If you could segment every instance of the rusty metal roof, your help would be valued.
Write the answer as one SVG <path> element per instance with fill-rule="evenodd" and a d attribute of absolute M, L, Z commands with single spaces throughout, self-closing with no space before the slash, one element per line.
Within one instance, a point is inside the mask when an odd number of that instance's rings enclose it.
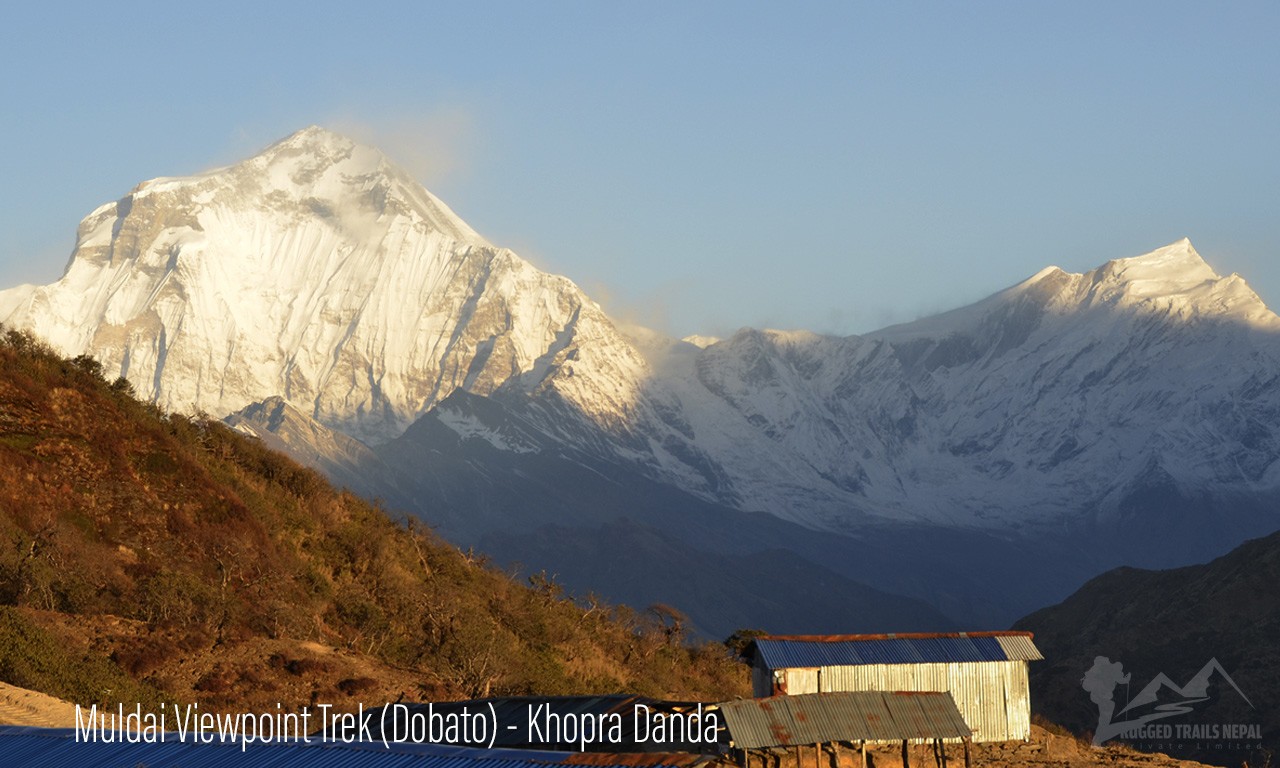
<path fill-rule="evenodd" d="M 883 633 L 837 634 L 772 634 L 760 635 L 758 639 L 785 640 L 815 642 L 840 642 L 897 639 L 911 639 L 909 640 L 949 638 L 1020 637 L 1032 638 L 1034 633 L 1027 631 L 1004 630 L 998 631 L 932 632 Z"/>
<path fill-rule="evenodd" d="M 1028 632 L 973 632 L 969 633 L 918 633 L 867 635 L 816 635 L 765 636 L 754 639 L 754 648 L 768 668 L 847 666 L 873 664 L 937 663 L 997 661 L 1027 661 L 1043 659 Z"/>
<path fill-rule="evenodd" d="M 933 738 L 968 738 L 971 733 L 950 694 L 943 692 L 890 692 L 860 691 L 793 695 L 726 702 L 719 704 L 734 746 L 747 749 L 813 744 L 835 741 L 895 742 L 908 739 Z"/>

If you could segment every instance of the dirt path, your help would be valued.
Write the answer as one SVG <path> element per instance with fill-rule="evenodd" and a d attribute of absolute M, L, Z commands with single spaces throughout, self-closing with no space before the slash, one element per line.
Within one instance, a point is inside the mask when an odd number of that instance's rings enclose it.
<path fill-rule="evenodd" d="M 60 728 L 73 728 L 75 724 L 74 706 L 70 703 L 45 694 L 17 687 L 4 683 L 0 683 L 0 724 Z"/>

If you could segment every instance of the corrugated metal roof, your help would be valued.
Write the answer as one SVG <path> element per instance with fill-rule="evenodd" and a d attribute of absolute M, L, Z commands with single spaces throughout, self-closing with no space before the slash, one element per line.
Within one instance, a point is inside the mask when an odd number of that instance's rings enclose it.
<path fill-rule="evenodd" d="M 792 667 L 820 667 L 877 664 L 940 663 L 991 661 L 1027 661 L 1043 659 L 1028 633 L 984 633 L 825 636 L 769 636 L 757 638 L 754 642 L 757 651 L 766 666 L 773 669 Z"/>
<path fill-rule="evenodd" d="M 861 691 L 808 694 L 724 702 L 720 706 L 735 747 L 751 749 L 842 741 L 890 742 L 913 739 L 952 738 L 968 738 L 971 733 L 950 694 L 941 692 L 888 692 Z"/>
<path fill-rule="evenodd" d="M 1016 635 L 1001 635 L 997 638 L 1010 660 L 1040 660 L 1044 658 L 1032 641 L 1032 636 L 1028 634 L 1024 635 L 1020 634 Z"/>
<path fill-rule="evenodd" d="M 74 730 L 0 726 L 0 752 L 6 765 L 83 768 L 87 766 L 124 766 L 145 765 L 149 768 L 197 768 L 233 765 L 239 768 L 316 768 L 362 766 L 385 768 L 412 766 L 416 768 L 541 768 L 562 763 L 574 756 L 567 753 L 485 750 L 427 744 L 391 743 L 387 749 L 380 741 L 347 744 L 313 741 L 309 744 L 300 741 L 248 745 L 242 752 L 239 742 L 203 744 L 177 741 L 177 733 L 166 734 L 173 740 L 152 744 L 109 743 L 76 741 Z M 604 768 L 624 768 L 632 763 L 621 761 L 593 764 Z M 678 760 L 668 763 L 656 760 L 649 764 L 654 768 L 674 768 Z"/>

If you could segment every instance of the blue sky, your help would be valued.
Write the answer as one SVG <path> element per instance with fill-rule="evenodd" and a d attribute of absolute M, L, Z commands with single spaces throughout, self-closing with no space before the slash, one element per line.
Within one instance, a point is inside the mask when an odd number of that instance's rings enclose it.
<path fill-rule="evenodd" d="M 149 177 L 190 173 L 239 159 L 310 123 L 325 125 L 376 144 L 404 164 L 487 238 L 579 283 L 613 312 L 676 333 L 724 333 L 745 325 L 855 333 L 967 303 L 1054 264 L 1076 272 L 1188 236 L 1219 273 L 1240 272 L 1274 309 L 1280 300 L 1280 3 L 855 3 L 648 2 L 504 2 L 356 4 L 223 3 L 197 10 L 159 4 L 26 4 L 0 12 L 0 143 L 0 285 L 56 280 L 70 252 L 78 219 Z"/>

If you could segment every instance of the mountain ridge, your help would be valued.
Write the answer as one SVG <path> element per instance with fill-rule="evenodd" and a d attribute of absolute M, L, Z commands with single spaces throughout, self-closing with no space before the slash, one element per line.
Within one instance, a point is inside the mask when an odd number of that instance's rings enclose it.
<path fill-rule="evenodd" d="M 53 286 L 0 292 L 6 320 L 48 336 L 68 354 L 92 354 L 162 407 L 201 408 L 266 435 L 273 427 L 243 410 L 276 398 L 325 429 L 364 443 L 343 446 L 314 427 L 299 424 L 285 442 L 296 455 L 430 520 L 435 508 L 466 517 L 466 506 L 413 483 L 444 448 L 414 449 L 394 460 L 368 458 L 425 422 L 434 440 L 483 439 L 496 451 L 452 470 L 470 476 L 459 487 L 481 488 L 496 475 L 538 497 L 537 482 L 485 462 L 519 465 L 528 451 L 544 451 L 557 476 L 577 476 L 583 461 L 619 480 L 600 493 L 652 483 L 673 489 L 676 508 L 696 517 L 711 509 L 766 515 L 844 540 L 928 528 L 976 533 L 984 541 L 1016 540 L 1045 553 L 1081 552 L 1093 573 L 1116 564 L 1173 565 L 1203 559 L 1280 524 L 1280 322 L 1239 276 L 1219 277 L 1185 239 L 1141 256 L 1111 260 L 1083 274 L 1050 268 L 970 306 L 859 337 L 744 329 L 725 339 L 684 341 L 618 325 L 568 279 L 541 272 L 444 215 L 445 207 L 376 152 L 319 129 L 306 129 L 245 162 L 192 179 L 152 181 L 126 208 L 105 206 L 87 218 L 67 273 Z M 578 498 L 553 514 L 586 522 L 614 500 Z M 490 399 L 499 406 L 462 417 L 448 403 L 456 391 Z M 1044 582 L 1041 598 L 1061 598 L 1066 587 Z M 822 546 L 809 542 L 806 557 L 823 566 Z M 517 421 L 524 436 L 514 442 L 501 437 Z M 1143 534 L 1155 524 L 1169 535 L 1159 541 Z"/>

